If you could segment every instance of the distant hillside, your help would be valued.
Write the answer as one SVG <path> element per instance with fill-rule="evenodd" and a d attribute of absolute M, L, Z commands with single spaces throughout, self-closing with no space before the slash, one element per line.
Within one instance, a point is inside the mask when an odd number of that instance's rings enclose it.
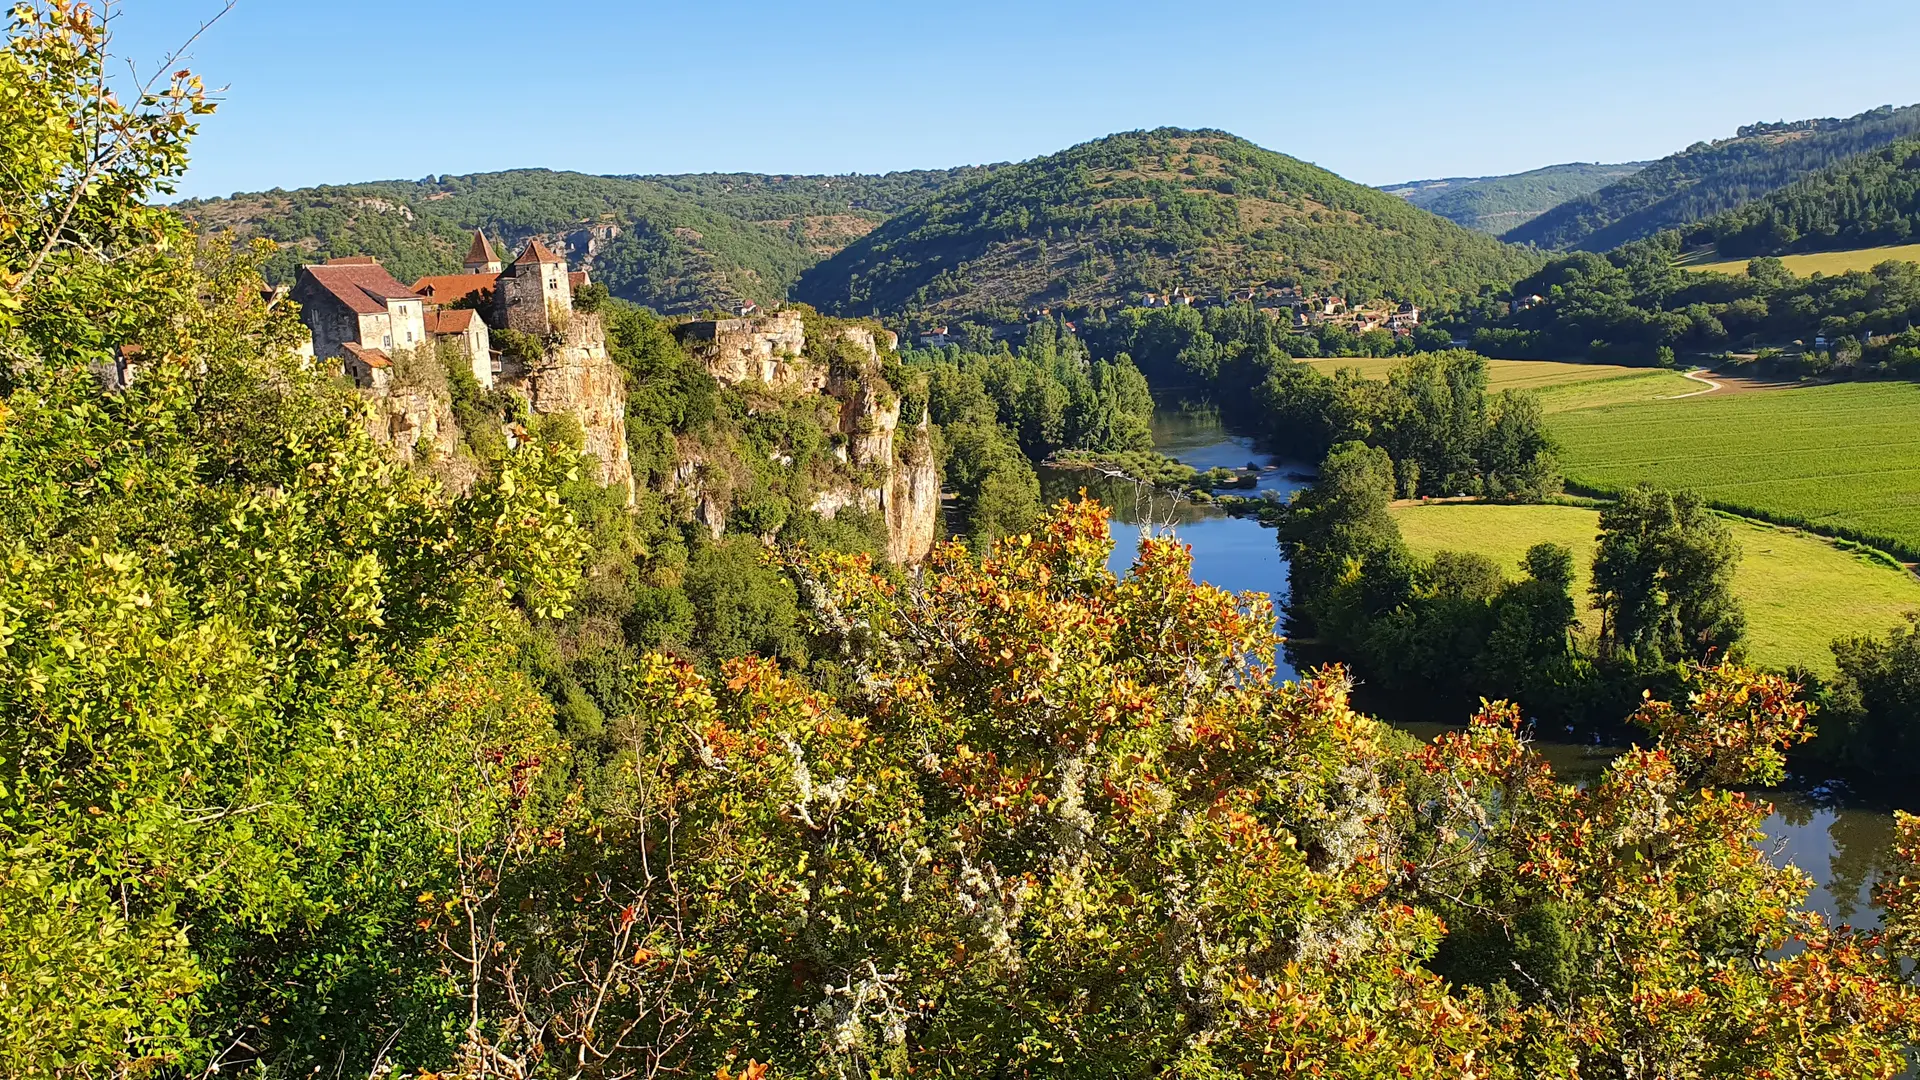
<path fill-rule="evenodd" d="M 1472 292 L 1487 282 L 1510 282 L 1538 266 L 1528 255 L 1387 195 L 1221 132 L 1164 129 L 1115 135 L 1017 165 L 914 206 L 801 276 L 795 297 L 827 309 L 849 312 L 985 313 L 1010 319 L 1036 304 L 1101 306 L 1176 287 L 1206 294 L 1268 281 L 1342 285 L 1356 292 L 1426 301 Z"/>
<path fill-rule="evenodd" d="M 182 202 L 178 208 L 202 230 L 226 228 L 275 240 L 285 247 L 268 266 L 272 280 L 287 281 L 301 263 L 338 255 L 375 254 L 402 280 L 458 270 L 473 228 L 482 228 L 511 248 L 536 235 L 565 248 L 575 263 L 590 262 L 593 273 L 617 295 L 668 313 L 695 311 L 748 299 L 766 304 L 783 298 L 802 270 L 870 230 L 885 218 L 951 182 L 988 174 L 978 167 L 869 176 L 771 176 L 704 174 L 676 176 L 614 177 L 532 170 L 309 188 Z"/>
<path fill-rule="evenodd" d="M 1905 245 L 1920 237 L 1920 139 L 1907 139 L 1870 153 L 1855 156 L 1758 200 L 1700 223 L 1685 234 L 1688 244 L 1714 242 L 1722 259 Z"/>
<path fill-rule="evenodd" d="M 1754 125 L 1740 129 L 1734 138 L 1694 145 L 1598 191 L 1570 201 L 1503 235 L 1504 240 L 1549 248 L 1604 251 L 1667 229 L 1683 228 L 1783 188 L 1851 155 L 1875 150 L 1896 140 L 1920 134 L 1920 105 L 1901 108 L 1882 107 L 1851 118 Z"/>
<path fill-rule="evenodd" d="M 1552 166 L 1512 175 L 1421 180 L 1383 187 L 1386 192 L 1471 229 L 1495 235 L 1503 234 L 1570 200 L 1596 191 L 1645 168 L 1645 161 L 1619 164 L 1573 163 Z"/>

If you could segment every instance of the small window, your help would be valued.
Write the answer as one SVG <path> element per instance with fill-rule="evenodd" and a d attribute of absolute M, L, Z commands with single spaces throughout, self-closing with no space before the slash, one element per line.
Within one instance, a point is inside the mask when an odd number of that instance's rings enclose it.
<path fill-rule="evenodd" d="M 383 337 L 383 347 L 392 348 L 392 337 L 390 334 Z"/>
<path fill-rule="evenodd" d="M 413 343 L 415 336 L 412 331 L 408 331 L 406 337 L 408 343 Z"/>

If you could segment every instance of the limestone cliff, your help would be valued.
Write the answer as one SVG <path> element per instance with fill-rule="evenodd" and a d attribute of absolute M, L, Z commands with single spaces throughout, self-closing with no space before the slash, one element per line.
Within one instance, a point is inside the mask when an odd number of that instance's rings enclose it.
<path fill-rule="evenodd" d="M 509 388 L 525 394 L 533 411 L 542 415 L 567 412 L 579 422 L 585 437 L 584 451 L 600 464 L 599 482 L 622 489 L 632 501 L 634 482 L 626 430 L 626 394 L 624 374 L 609 356 L 603 324 L 597 314 L 573 312 L 559 333 L 548 339 L 544 353 L 516 378 L 505 382 Z"/>
<path fill-rule="evenodd" d="M 818 340 L 809 340 L 806 317 L 797 309 L 759 317 L 686 323 L 675 329 L 678 338 L 718 382 L 786 402 L 824 394 L 830 407 L 822 424 L 840 440 L 834 455 L 842 467 L 814 490 L 808 509 L 829 520 L 850 507 L 879 515 L 886 525 L 888 558 L 899 564 L 917 563 L 930 551 L 938 532 L 940 482 L 925 416 L 904 435 L 899 432 L 903 400 L 883 374 L 882 356 L 898 347 L 895 334 L 865 325 L 826 321 Z M 695 451 L 686 451 L 675 473 L 672 489 L 690 499 L 688 512 L 718 533 L 725 525 L 725 501 L 717 496 L 717 463 Z"/>
<path fill-rule="evenodd" d="M 938 538 L 941 507 L 941 483 L 925 415 L 908 439 L 884 495 L 882 506 L 888 530 L 888 558 L 896 564 L 916 564 L 927 556 Z"/>

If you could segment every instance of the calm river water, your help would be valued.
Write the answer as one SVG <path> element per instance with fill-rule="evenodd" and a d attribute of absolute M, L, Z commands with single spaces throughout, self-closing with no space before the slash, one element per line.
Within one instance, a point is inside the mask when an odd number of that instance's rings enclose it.
<path fill-rule="evenodd" d="M 1272 531 L 1251 519 L 1231 517 L 1219 510 L 1148 493 L 1132 484 L 1085 470 L 1039 470 L 1047 503 L 1084 489 L 1113 509 L 1116 546 L 1110 565 L 1116 573 L 1126 573 L 1143 532 L 1171 532 L 1192 548 L 1195 578 L 1226 590 L 1266 592 L 1282 604 L 1288 589 L 1287 567 Z M 1861 925 L 1878 925 L 1878 915 L 1870 901 L 1871 886 L 1888 865 L 1893 833 L 1891 813 L 1849 804 L 1843 796 L 1819 788 L 1809 793 L 1787 791 L 1767 793 L 1776 808 L 1764 825 L 1775 860 L 1797 864 L 1817 882 L 1807 904 L 1831 917 Z M 1216 466 L 1261 468 L 1258 489 L 1283 499 L 1309 481 L 1312 466 L 1276 458 L 1259 450 L 1252 439 L 1233 431 L 1216 410 L 1203 406 L 1165 404 L 1156 411 L 1153 427 L 1157 450 L 1203 470 Z M 1611 756 L 1605 749 L 1540 740 L 1535 743 L 1562 775 L 1575 780 L 1596 776 Z M 1404 725 L 1412 733 L 1428 738 L 1445 727 L 1439 723 Z M 1284 654 L 1279 658 L 1279 678 L 1292 678 L 1295 672 Z"/>

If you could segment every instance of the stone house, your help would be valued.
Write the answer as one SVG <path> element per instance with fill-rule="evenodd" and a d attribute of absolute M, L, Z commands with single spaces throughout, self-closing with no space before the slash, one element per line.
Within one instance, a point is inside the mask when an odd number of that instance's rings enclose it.
<path fill-rule="evenodd" d="M 488 327 L 477 311 L 469 309 L 436 309 L 427 313 L 425 320 L 426 331 L 437 341 L 451 341 L 457 346 L 481 388 L 491 389 L 494 382 L 495 369 L 492 357 Z"/>
<path fill-rule="evenodd" d="M 345 342 L 342 346 L 343 371 L 359 388 L 384 393 L 390 389 L 392 375 L 390 358 L 382 349 Z"/>
<path fill-rule="evenodd" d="M 417 349 L 429 341 L 424 321 L 425 299 L 395 279 L 372 257 L 334 258 L 323 264 L 302 266 L 290 297 L 301 306 L 301 317 L 311 333 L 314 357 L 320 360 L 345 359 L 348 345 L 377 350 L 389 358 L 394 351 Z"/>
<path fill-rule="evenodd" d="M 495 289 L 495 324 L 522 332 L 545 336 L 562 330 L 572 312 L 573 279 L 564 259 L 536 240 L 531 240 L 521 255 L 499 275 Z"/>

